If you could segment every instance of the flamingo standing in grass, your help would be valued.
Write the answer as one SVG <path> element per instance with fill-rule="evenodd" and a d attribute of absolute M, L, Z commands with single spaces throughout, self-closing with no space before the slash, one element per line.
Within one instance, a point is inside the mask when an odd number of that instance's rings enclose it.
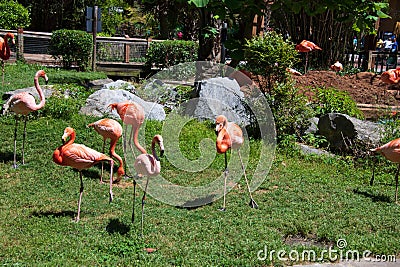
<path fill-rule="evenodd" d="M 80 213 L 82 197 L 83 192 L 84 188 L 82 177 L 82 170 L 87 169 L 98 163 L 105 161 L 109 162 L 111 166 L 110 171 L 110 180 L 109 201 L 111 202 L 113 199 L 112 187 L 113 179 L 113 159 L 104 154 L 83 145 L 74 143 L 76 135 L 75 130 L 70 127 L 66 127 L 62 136 L 63 144 L 54 151 L 53 156 L 53 161 L 57 164 L 63 166 L 69 166 L 73 168 L 78 169 L 80 176 L 80 192 L 78 204 L 78 209 L 77 216 L 74 221 L 78 222 L 80 219 Z M 67 140 L 69 136 L 69 140 Z"/>
<path fill-rule="evenodd" d="M 103 142 L 102 153 L 104 153 L 105 145 L 107 139 L 110 139 L 110 146 L 109 151 L 110 155 L 118 160 L 119 166 L 117 172 L 117 179 L 113 182 L 119 182 L 122 176 L 125 174 L 123 160 L 115 151 L 116 146 L 119 139 L 122 135 L 122 127 L 119 122 L 109 118 L 105 118 L 97 121 L 88 125 L 88 127 L 93 127 L 95 131 L 99 133 L 103 138 Z M 104 183 L 102 179 L 103 175 L 104 164 L 102 161 L 102 169 L 101 174 L 100 183 Z"/>
<path fill-rule="evenodd" d="M 34 96 L 27 92 L 23 92 L 15 94 L 9 99 L 5 105 L 5 108 L 3 114 L 7 113 L 8 108 L 16 114 L 15 119 L 14 142 L 14 168 L 17 168 L 16 159 L 16 143 L 17 131 L 18 119 L 19 121 L 18 115 L 24 115 L 24 131 L 23 135 L 22 158 L 22 164 L 24 164 L 24 149 L 26 134 L 26 128 L 27 116 L 30 112 L 38 110 L 42 108 L 45 104 L 45 97 L 43 92 L 39 84 L 39 77 L 44 78 L 47 85 L 48 78 L 44 70 L 40 70 L 35 73 L 34 79 L 34 84 L 37 91 L 39 95 L 40 100 L 39 104 L 36 104 Z"/>
<path fill-rule="evenodd" d="M 307 72 L 308 58 L 309 52 L 311 52 L 315 50 L 323 50 L 319 46 L 312 42 L 311 41 L 303 40 L 301 43 L 296 45 L 295 48 L 298 52 L 305 53 L 306 53 L 305 69 L 305 73 Z"/>
<path fill-rule="evenodd" d="M 226 154 L 229 149 L 236 149 L 238 153 L 241 162 L 241 166 L 243 171 L 249 194 L 251 199 L 249 205 L 253 208 L 258 208 L 257 204 L 253 199 L 248 181 L 244 167 L 240 152 L 240 148 L 244 142 L 243 133 L 240 127 L 236 124 L 232 122 L 228 122 L 227 118 L 222 115 L 216 116 L 216 131 L 217 135 L 216 146 L 217 152 L 225 155 L 225 160 L 224 183 L 224 195 L 222 211 L 226 211 L 226 187 L 228 171 L 227 164 L 227 156 Z"/>
<path fill-rule="evenodd" d="M 371 151 L 380 153 L 381 154 L 388 160 L 394 163 L 395 163 L 399 164 L 398 168 L 395 175 L 395 182 L 396 186 L 395 193 L 395 202 L 398 203 L 398 178 L 400 169 L 400 138 L 391 141 L 377 148 L 371 149 Z M 370 185 L 372 185 L 374 180 L 374 175 L 373 175 L 370 181 Z"/>
<path fill-rule="evenodd" d="M 10 48 L 8 43 L 8 39 L 11 39 L 13 46 L 15 43 L 14 34 L 12 33 L 6 33 L 4 37 L 5 38 L 0 37 L 0 56 L 2 63 L 2 85 L 4 85 L 4 81 L 5 65 L 5 61 L 8 60 L 9 60 L 11 53 Z"/>
<path fill-rule="evenodd" d="M 152 155 L 148 154 L 141 154 L 136 158 L 134 163 L 134 167 L 137 173 L 137 175 L 141 177 L 146 176 L 146 182 L 142 199 L 142 207 L 141 228 L 142 236 L 143 234 L 144 209 L 145 200 L 146 196 L 146 192 L 149 180 L 149 177 L 157 176 L 160 173 L 161 169 L 160 161 L 157 155 L 155 147 L 157 143 L 160 150 L 160 156 L 163 156 L 164 150 L 163 139 L 161 135 L 155 135 L 152 140 Z M 134 220 L 134 210 L 135 200 L 133 204 L 132 219 L 132 223 Z"/>

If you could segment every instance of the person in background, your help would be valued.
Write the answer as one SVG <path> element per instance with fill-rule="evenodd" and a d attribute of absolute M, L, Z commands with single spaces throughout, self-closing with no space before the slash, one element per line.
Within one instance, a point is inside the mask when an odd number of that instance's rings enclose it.
<path fill-rule="evenodd" d="M 383 40 L 381 39 L 379 39 L 376 44 L 376 50 L 378 51 L 382 51 L 383 49 Z"/>
<path fill-rule="evenodd" d="M 388 51 L 390 51 L 392 47 L 392 43 L 391 39 L 386 39 L 383 43 L 384 47 L 384 51 L 390 52 Z"/>
<path fill-rule="evenodd" d="M 357 49 L 358 41 L 356 36 L 354 36 L 353 41 L 353 46 L 355 52 Z"/>
<path fill-rule="evenodd" d="M 398 44 L 395 37 L 391 39 L 393 40 L 392 41 L 391 52 L 393 53 L 397 52 L 398 48 Z"/>

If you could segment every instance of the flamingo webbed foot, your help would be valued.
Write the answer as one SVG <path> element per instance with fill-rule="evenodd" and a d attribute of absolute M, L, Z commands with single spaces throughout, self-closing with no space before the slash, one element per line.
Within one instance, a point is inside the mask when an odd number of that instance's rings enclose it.
<path fill-rule="evenodd" d="M 226 208 L 224 207 L 220 208 L 217 210 L 224 212 L 226 211 Z"/>
<path fill-rule="evenodd" d="M 252 208 L 258 209 L 258 205 L 252 198 L 249 203 L 249 206 Z"/>

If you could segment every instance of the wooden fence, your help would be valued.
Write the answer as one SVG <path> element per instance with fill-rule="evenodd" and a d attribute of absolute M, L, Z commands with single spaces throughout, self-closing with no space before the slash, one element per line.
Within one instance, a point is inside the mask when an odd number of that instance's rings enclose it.
<path fill-rule="evenodd" d="M 114 69 L 122 75 L 125 69 L 128 77 L 133 68 L 134 70 L 135 76 L 144 64 L 145 56 L 150 43 L 150 41 L 162 41 L 160 40 L 151 40 L 138 38 L 120 37 L 102 37 L 98 36 L 96 39 L 96 65 L 100 70 L 105 71 L 112 69 Z M 13 61 L 20 57 L 30 63 L 36 63 L 48 66 L 61 66 L 61 61 L 56 59 L 51 55 L 49 50 L 51 37 L 52 33 L 26 31 L 20 32 L 13 30 L 0 30 L 0 35 L 3 36 L 6 32 L 10 32 L 14 33 L 16 40 L 16 45 L 10 48 L 12 52 L 10 60 Z"/>

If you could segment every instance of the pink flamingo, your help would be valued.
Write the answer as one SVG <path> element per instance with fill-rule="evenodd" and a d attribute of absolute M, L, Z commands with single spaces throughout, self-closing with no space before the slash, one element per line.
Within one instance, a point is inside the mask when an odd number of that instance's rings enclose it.
<path fill-rule="evenodd" d="M 222 211 L 226 211 L 226 185 L 228 172 L 227 163 L 227 156 L 226 154 L 229 149 L 236 149 L 238 153 L 241 162 L 241 166 L 243 171 L 249 194 L 251 199 L 249 205 L 253 208 L 258 208 L 257 204 L 254 200 L 252 196 L 249 184 L 247 178 L 240 152 L 240 148 L 244 142 L 243 133 L 240 127 L 236 124 L 232 122 L 228 122 L 227 118 L 222 115 L 216 116 L 216 131 L 217 135 L 216 146 L 217 152 L 225 155 L 224 188 L 224 195 Z"/>
<path fill-rule="evenodd" d="M 110 139 L 110 146 L 109 151 L 110 155 L 118 160 L 119 166 L 117 172 L 117 179 L 113 182 L 119 182 L 121 178 L 125 173 L 124 169 L 123 160 L 115 151 L 116 146 L 119 139 L 122 135 L 122 126 L 117 121 L 108 118 L 104 118 L 97 121 L 88 125 L 88 127 L 93 127 L 95 131 L 99 133 L 103 138 L 103 142 L 102 153 L 104 153 L 105 145 L 107 139 Z M 102 161 L 102 170 L 101 174 L 100 183 L 103 183 L 102 176 L 103 178 L 103 172 L 104 166 Z"/>
<path fill-rule="evenodd" d="M 343 65 L 338 61 L 335 62 L 335 63 L 330 66 L 330 69 L 334 71 L 338 72 L 343 70 Z"/>
<path fill-rule="evenodd" d="M 4 81 L 5 65 L 5 61 L 8 60 L 9 60 L 11 53 L 10 48 L 8 44 L 8 39 L 12 39 L 11 40 L 14 46 L 15 43 L 14 34 L 12 33 L 6 33 L 4 37 L 5 38 L 0 37 L 0 57 L 2 61 L 2 85 L 4 85 Z"/>
<path fill-rule="evenodd" d="M 48 78 L 44 70 L 40 70 L 36 72 L 34 79 L 34 84 L 37 91 L 40 99 L 40 103 L 36 105 L 35 99 L 30 93 L 26 92 L 22 92 L 14 95 L 9 99 L 5 105 L 5 109 L 3 113 L 4 115 L 8 108 L 16 114 L 15 119 L 14 144 L 14 168 L 17 168 L 16 159 L 16 141 L 17 133 L 18 115 L 24 115 L 24 131 L 23 135 L 22 158 L 22 164 L 24 164 L 24 149 L 26 134 L 26 128 L 27 116 L 30 112 L 38 110 L 42 108 L 45 104 L 45 99 L 44 94 L 40 86 L 38 81 L 39 77 L 44 78 L 47 85 Z"/>
<path fill-rule="evenodd" d="M 400 168 L 400 138 L 391 141 L 377 148 L 371 149 L 372 152 L 377 152 L 381 154 L 388 160 L 394 163 L 398 163 L 399 165 L 395 175 L 395 181 L 396 185 L 395 194 L 395 202 L 398 203 L 398 179 Z M 370 185 L 372 185 L 374 179 L 374 175 L 373 175 L 370 181 Z"/>
<path fill-rule="evenodd" d="M 306 74 L 308 62 L 308 58 L 309 52 L 311 52 L 315 50 L 323 50 L 319 46 L 312 42 L 307 40 L 303 40 L 301 43 L 296 45 L 295 48 L 298 52 L 305 53 L 306 53 L 305 71 Z"/>
<path fill-rule="evenodd" d="M 144 207 L 146 195 L 146 192 L 149 180 L 149 177 L 157 176 L 161 170 L 161 164 L 156 152 L 155 145 L 158 144 L 160 149 L 160 156 L 163 156 L 164 150 L 163 139 L 161 135 L 155 135 L 152 140 L 152 155 L 148 154 L 141 154 L 136 158 L 134 163 L 134 167 L 139 177 L 145 176 L 147 177 L 143 195 L 142 200 L 142 209 L 141 228 L 142 236 L 143 234 L 143 229 Z M 132 223 L 134 220 L 134 208 L 135 200 L 133 206 L 132 219 Z"/>
<path fill-rule="evenodd" d="M 110 173 L 110 191 L 109 189 L 110 203 L 113 199 L 112 187 L 113 179 L 113 159 L 104 154 L 83 145 L 74 143 L 76 135 L 75 130 L 70 127 L 66 127 L 62 136 L 63 144 L 54 151 L 53 156 L 53 161 L 57 164 L 63 166 L 69 166 L 78 169 L 80 176 L 80 192 L 78 204 L 78 209 L 77 216 L 75 219 L 77 223 L 80 219 L 80 210 L 83 191 L 84 189 L 82 177 L 82 170 L 87 169 L 100 162 L 107 161 L 111 164 Z M 69 140 L 67 141 L 68 136 Z"/>
<path fill-rule="evenodd" d="M 139 150 L 143 154 L 147 154 L 146 150 L 139 144 L 138 140 L 139 128 L 143 124 L 145 117 L 145 113 L 143 107 L 137 103 L 129 101 L 123 101 L 125 102 L 113 103 L 108 106 L 113 110 L 116 109 L 120 117 L 124 124 L 132 126 L 132 129 L 129 140 L 129 144 L 131 145 L 132 136 L 133 134 L 133 140 L 135 145 Z M 126 145 L 124 139 L 124 151 L 126 151 Z M 133 152 L 133 148 L 131 147 L 131 148 Z"/>

